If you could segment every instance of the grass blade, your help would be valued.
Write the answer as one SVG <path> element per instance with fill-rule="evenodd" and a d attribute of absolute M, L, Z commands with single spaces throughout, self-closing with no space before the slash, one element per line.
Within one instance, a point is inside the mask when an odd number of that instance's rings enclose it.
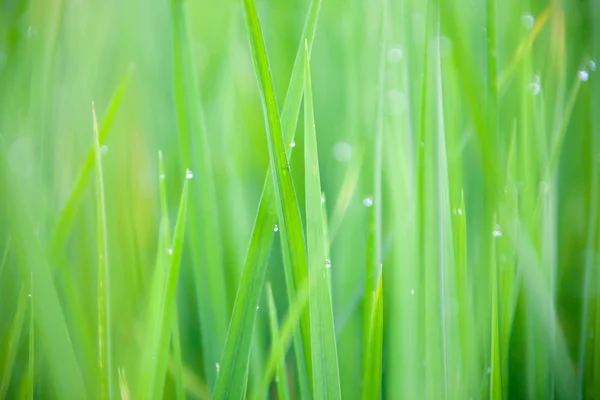
<path fill-rule="evenodd" d="M 304 109 L 305 147 L 305 179 L 307 234 L 307 245 L 309 261 L 309 276 L 327 275 L 331 262 L 327 257 L 327 248 L 328 240 L 325 234 L 320 177 L 315 126 L 308 49 L 308 45 L 306 51 Z M 319 282 L 309 299 L 311 335 L 313 398 L 341 398 L 337 352 L 330 288 L 328 280 L 324 279 Z"/>
<path fill-rule="evenodd" d="M 277 387 L 278 399 L 287 400 L 290 398 L 290 392 L 288 384 L 286 363 L 285 360 L 285 355 L 283 353 L 277 368 L 276 383 Z M 266 283 L 267 289 L 267 295 L 269 310 L 269 315 L 271 334 L 271 342 L 275 343 L 279 341 L 279 325 L 277 319 L 277 312 L 275 303 L 272 292 L 271 286 L 269 282 Z"/>
<path fill-rule="evenodd" d="M 98 274 L 98 346 L 100 385 L 100 399 L 112 398 L 113 391 L 112 380 L 112 364 L 110 302 L 110 270 L 108 260 L 105 196 L 102 162 L 100 148 L 100 141 L 94 104 L 92 101 L 93 128 L 94 130 L 94 146 L 96 181 L 96 214 L 97 228 Z"/>
<path fill-rule="evenodd" d="M 201 178 L 192 183 L 190 188 L 192 199 L 189 211 L 189 233 L 194 242 L 189 241 L 192 258 L 200 325 L 204 328 L 202 338 L 202 351 L 204 367 L 209 387 L 213 387 L 217 378 L 215 365 L 221 360 L 230 312 L 225 281 L 220 239 L 220 231 L 217 217 L 218 211 L 211 157 L 202 111 L 202 103 L 197 80 L 197 71 L 191 47 L 187 23 L 186 3 L 179 0 L 172 0 L 171 10 L 173 57 L 173 83 L 182 162 Z"/>
<path fill-rule="evenodd" d="M 161 309 L 159 327 L 160 330 L 158 343 L 156 343 L 156 374 L 152 381 L 153 385 L 152 398 L 162 398 L 163 394 L 165 377 L 167 370 L 169 359 L 169 347 L 174 321 L 177 286 L 179 278 L 180 265 L 183 248 L 183 244 L 188 198 L 188 188 L 189 174 L 186 173 L 186 179 L 183 186 L 172 244 L 169 250 L 169 268 L 167 272 L 166 289 L 165 287 L 164 298 Z"/>
<path fill-rule="evenodd" d="M 257 215 L 245 261 L 243 275 L 238 290 L 229 329 L 220 371 L 213 397 L 218 399 L 227 397 L 238 398 L 242 395 L 240 391 L 247 373 L 251 339 L 257 310 L 254 305 L 258 303 L 264 279 L 273 240 L 273 227 L 276 222 L 275 196 L 270 168 L 264 184 Z M 303 92 L 304 44 L 306 39 L 310 50 L 313 44 L 320 7 L 322 0 L 313 0 L 309 9 L 300 44 L 297 53 L 282 113 L 281 120 L 285 141 L 291 143 L 294 137 Z M 308 395 L 308 383 L 305 367 L 299 366 L 299 374 L 301 393 Z M 286 156 L 289 161 L 293 147 L 286 146 Z M 296 357 L 301 364 L 302 357 Z M 302 353 L 297 348 L 296 353 Z"/>

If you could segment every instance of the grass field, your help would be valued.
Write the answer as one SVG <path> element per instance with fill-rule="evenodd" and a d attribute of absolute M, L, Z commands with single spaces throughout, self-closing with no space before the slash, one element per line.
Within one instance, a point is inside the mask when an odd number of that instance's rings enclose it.
<path fill-rule="evenodd" d="M 0 5 L 0 399 L 8 399 L 396 399 L 600 399 L 600 149 L 600 0 L 572 0 L 151 0 L 1 0 Z"/>

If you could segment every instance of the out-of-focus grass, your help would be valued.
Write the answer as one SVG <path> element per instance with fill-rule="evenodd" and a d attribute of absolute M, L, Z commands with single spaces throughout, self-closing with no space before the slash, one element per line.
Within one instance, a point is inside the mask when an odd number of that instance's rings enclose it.
<path fill-rule="evenodd" d="M 330 0 L 256 1 L 245 0 L 72 2 L 61 0 L 0 1 L 0 398 L 141 398 L 316 397 L 383 397 L 392 399 L 545 398 L 576 399 L 600 398 L 600 273 L 600 92 L 595 61 L 600 61 L 600 5 L 597 1 L 485 0 Z M 306 99 L 315 127 L 310 112 L 299 119 L 304 83 L 305 41 L 309 46 L 312 95 Z M 93 100 L 99 118 L 96 132 L 89 108 Z M 268 280 L 272 293 L 261 290 Z M 162 152 L 160 169 L 155 154 Z"/>

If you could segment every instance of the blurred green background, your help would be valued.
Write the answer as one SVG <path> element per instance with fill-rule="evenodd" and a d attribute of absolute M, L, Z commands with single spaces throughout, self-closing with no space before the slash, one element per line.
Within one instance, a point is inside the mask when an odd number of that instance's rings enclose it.
<path fill-rule="evenodd" d="M 382 0 L 323 0 L 311 58 L 311 69 L 321 178 L 329 224 L 332 299 L 342 397 L 360 398 L 363 369 L 364 302 L 370 261 L 373 197 L 379 209 L 384 298 L 382 397 L 412 399 L 527 398 L 600 399 L 600 314 L 600 89 L 594 60 L 600 61 L 600 1 L 390 0 L 382 23 Z M 0 0 L 0 398 L 76 398 L 73 391 L 58 382 L 82 381 L 87 398 L 99 397 L 97 368 L 98 266 L 95 174 L 81 182 L 82 194 L 57 246 L 56 228 L 94 141 L 91 101 L 106 135 L 100 146 L 104 176 L 107 248 L 110 277 L 113 379 L 128 388 L 132 399 L 140 398 L 139 378 L 147 366 L 143 358 L 153 278 L 159 256 L 161 221 L 158 152 L 163 154 L 169 218 L 175 221 L 186 168 L 192 169 L 190 207 L 214 184 L 214 205 L 202 213 L 215 221 L 188 218 L 188 224 L 204 224 L 204 237 L 186 233 L 176 298 L 186 397 L 208 399 L 215 383 L 220 356 L 208 363 L 206 346 L 220 346 L 205 339 L 219 328 L 200 323 L 198 298 L 228 321 L 233 307 L 269 161 L 264 120 L 240 1 L 173 1 Z M 257 6 L 270 60 L 277 98 L 281 111 L 310 2 L 306 0 L 258 0 Z M 189 166 L 179 130 L 174 88 L 174 6 L 184 10 L 195 77 L 203 107 L 187 111 L 200 117 L 207 140 Z M 271 343 L 265 293 L 261 295 L 253 337 L 247 389 L 252 392 L 263 375 Z M 222 272 L 224 293 L 216 294 L 199 281 L 192 251 L 211 246 L 223 260 L 207 265 Z M 275 240 L 265 280 L 271 282 L 281 320 L 288 308 L 279 240 Z M 303 123 L 300 117 L 291 168 L 300 209 L 304 210 Z M 174 398 L 176 384 L 170 368 L 162 398 Z M 498 344 L 500 385 L 493 381 L 494 345 Z M 381 88 L 379 73 L 382 28 L 385 77 Z M 383 147 L 377 152 L 378 115 L 382 116 Z M 75 364 L 64 362 L 62 346 L 72 347 Z M 381 197 L 376 197 L 377 163 L 382 164 Z M 292 354 L 288 355 L 293 396 L 294 376 Z M 111 111 L 115 92 L 121 103 Z"/>

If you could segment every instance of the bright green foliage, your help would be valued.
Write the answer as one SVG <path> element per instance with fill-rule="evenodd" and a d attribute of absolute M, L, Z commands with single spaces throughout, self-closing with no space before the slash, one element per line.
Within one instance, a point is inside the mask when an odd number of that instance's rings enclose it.
<path fill-rule="evenodd" d="M 600 7 L 597 1 L 516 0 L 206 0 L 128 1 L 0 0 L 0 399 L 355 399 L 596 399 L 600 390 L 600 202 Z M 93 100 L 98 120 L 89 115 Z"/>

